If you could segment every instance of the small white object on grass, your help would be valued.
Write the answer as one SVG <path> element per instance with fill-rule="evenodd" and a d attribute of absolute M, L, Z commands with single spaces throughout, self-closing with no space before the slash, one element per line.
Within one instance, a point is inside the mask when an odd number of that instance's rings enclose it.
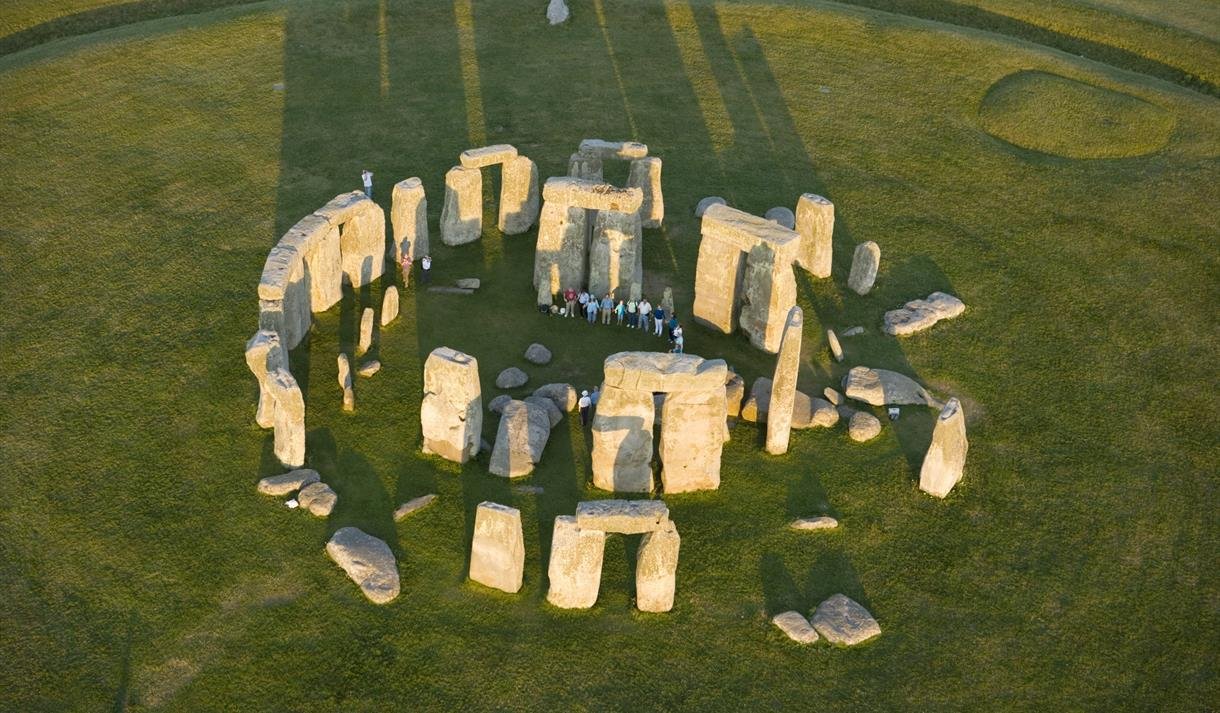
<path fill-rule="evenodd" d="M 290 499 L 285 502 L 286 506 L 291 509 L 295 509 L 299 507 L 299 501 L 295 499 Z"/>
<path fill-rule="evenodd" d="M 898 419 L 900 414 L 900 409 L 897 407 L 888 407 L 888 414 L 891 421 L 894 421 Z"/>

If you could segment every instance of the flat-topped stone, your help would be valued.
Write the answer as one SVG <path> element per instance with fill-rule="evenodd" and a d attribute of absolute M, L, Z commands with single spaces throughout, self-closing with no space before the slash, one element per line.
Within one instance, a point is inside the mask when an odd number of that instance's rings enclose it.
<path fill-rule="evenodd" d="M 523 583 L 524 560 L 524 545 L 520 511 L 515 508 L 485 500 L 477 506 L 471 549 L 469 576 L 471 580 L 510 593 L 519 591 Z"/>
<path fill-rule="evenodd" d="M 635 534 L 659 530 L 663 528 L 668 521 L 668 509 L 664 502 L 659 500 L 617 500 L 607 500 L 587 501 L 578 503 L 576 513 L 577 525 L 583 530 L 596 530 L 627 534 Z"/>
<path fill-rule="evenodd" d="M 643 190 L 637 187 L 618 188 L 610 184 L 567 176 L 548 178 L 543 187 L 543 200 L 590 210 L 604 210 L 628 213 L 635 213 L 640 207 L 643 200 Z"/>
<path fill-rule="evenodd" d="M 893 371 L 858 366 L 852 368 L 844 378 L 842 384 L 846 397 L 877 406 L 888 405 L 928 405 L 939 406 L 940 402 L 923 387 L 909 377 Z"/>
<path fill-rule="evenodd" d="M 466 168 L 480 168 L 503 163 L 518 156 L 518 151 L 514 146 L 507 144 L 497 144 L 483 147 L 464 150 L 460 155 L 460 164 Z"/>
<path fill-rule="evenodd" d="M 579 399 L 578 393 L 572 385 L 564 383 L 552 383 L 536 388 L 532 395 L 549 399 L 564 413 L 570 412 L 577 406 Z"/>
<path fill-rule="evenodd" d="M 607 357 L 604 364 L 604 385 L 629 390 L 656 392 L 668 392 L 692 390 L 709 390 L 723 387 L 728 377 L 727 364 L 721 359 L 706 360 L 696 355 L 650 352 L 618 352 Z"/>
<path fill-rule="evenodd" d="M 608 141 L 600 139 L 585 139 L 580 142 L 578 152 L 587 156 L 592 156 L 603 159 L 620 159 L 627 160 L 645 158 L 648 154 L 648 146 L 642 143 L 631 141 Z"/>
<path fill-rule="evenodd" d="M 374 603 L 383 604 L 393 600 L 400 593 L 400 583 L 395 559 L 391 550 L 385 542 L 354 527 L 345 527 L 336 531 L 326 546 L 327 555 L 356 583 L 367 598 Z"/>
<path fill-rule="evenodd" d="M 259 493 L 274 496 L 282 496 L 296 491 L 307 485 L 320 481 L 320 474 L 314 469 L 297 469 L 280 475 L 266 477 L 260 480 L 257 487 Z"/>
<path fill-rule="evenodd" d="M 706 237 L 710 236 L 731 244 L 742 252 L 748 252 L 761 242 L 770 245 L 777 253 L 777 261 L 781 260 L 791 261 L 795 256 L 801 237 L 793 230 L 761 217 L 721 204 L 713 204 L 706 209 L 702 217 L 701 233 Z"/>
<path fill-rule="evenodd" d="M 400 505 L 393 513 L 393 517 L 396 522 L 426 507 L 434 502 L 439 497 L 435 494 L 427 494 L 412 499 Z"/>
<path fill-rule="evenodd" d="M 863 606 L 842 594 L 836 594 L 818 605 L 810 620 L 814 629 L 831 643 L 849 646 L 859 644 L 880 634 L 881 630 L 877 622 Z"/>
<path fill-rule="evenodd" d="M 956 297 L 942 292 L 934 292 L 925 299 L 918 299 L 907 302 L 903 307 L 885 313 L 883 331 L 894 336 L 903 336 L 927 329 L 942 320 L 953 318 L 963 313 L 966 307 L 962 301 Z"/>
<path fill-rule="evenodd" d="M 582 529 L 573 516 L 557 516 L 554 523 L 548 571 L 549 587 L 546 600 L 553 605 L 562 608 L 589 608 L 595 604 L 599 592 L 604 550 L 605 532 L 598 530 Z"/>
<path fill-rule="evenodd" d="M 702 217 L 709 208 L 714 205 L 727 205 L 727 201 L 723 198 L 719 196 L 710 196 L 702 199 L 698 202 L 694 211 L 695 217 Z"/>
<path fill-rule="evenodd" d="M 673 522 L 665 521 L 659 529 L 645 533 L 637 551 L 636 582 L 636 606 L 640 611 L 653 612 L 667 612 L 673 608 L 676 585 L 676 571 L 679 557 L 680 537 Z"/>
<path fill-rule="evenodd" d="M 819 517 L 803 518 L 797 519 L 790 524 L 790 529 L 801 530 L 821 530 L 834 529 L 838 527 L 838 522 L 835 518 L 827 516 L 817 516 Z"/>
<path fill-rule="evenodd" d="M 834 204 L 824 197 L 806 192 L 799 197 L 795 214 L 796 230 L 800 236 L 800 244 L 796 263 L 816 277 L 829 277 L 832 269 L 832 242 L 834 222 Z"/>
<path fill-rule="evenodd" d="M 772 617 L 772 623 L 794 641 L 801 644 L 811 644 L 817 642 L 819 638 L 818 634 L 805 617 L 796 611 L 787 611 Z"/>

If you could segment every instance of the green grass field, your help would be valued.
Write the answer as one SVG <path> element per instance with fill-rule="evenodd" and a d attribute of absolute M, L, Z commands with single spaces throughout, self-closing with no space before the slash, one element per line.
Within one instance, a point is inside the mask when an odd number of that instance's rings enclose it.
<path fill-rule="evenodd" d="M 82 1 L 0 6 L 0 26 L 58 36 L 0 55 L 0 455 L 0 711 L 764 710 L 1211 710 L 1220 698 L 1220 545 L 1217 408 L 1220 99 L 1197 84 L 1080 57 L 983 28 L 829 2 L 747 3 L 644 0 L 573 1 L 569 24 L 547 27 L 543 2 L 270 1 L 226 7 L 200 0 L 197 13 L 161 16 L 165 3 L 130 3 L 119 25 L 79 23 Z M 699 231 L 693 205 L 709 194 L 756 214 L 814 191 L 836 202 L 835 277 L 797 280 L 806 319 L 800 388 L 815 394 L 857 364 L 900 370 L 965 403 L 971 443 L 965 478 L 944 502 L 919 493 L 915 482 L 935 414 L 911 408 L 867 445 L 850 442 L 843 426 L 795 433 L 787 456 L 766 456 L 755 424 L 734 426 L 717 492 L 665 497 L 683 538 L 674 611 L 642 615 L 632 605 L 634 538 L 609 539 L 599 603 L 590 611 L 558 611 L 544 602 L 551 521 L 601 492 L 590 487 L 589 438 L 570 417 L 554 430 L 528 496 L 486 472 L 486 454 L 463 467 L 420 454 L 422 358 L 442 343 L 478 357 L 486 402 L 501 368 L 527 365 L 531 382 L 598 383 L 603 357 L 620 349 L 663 349 L 651 336 L 541 317 L 532 309 L 533 232 L 446 249 L 437 232 L 444 174 L 465 147 L 508 141 L 557 176 L 582 137 L 638 139 L 664 160 L 666 227 L 645 233 L 646 295 L 672 285 L 680 314 L 690 313 Z M 380 285 L 315 318 L 312 336 L 291 358 L 307 395 L 308 460 L 340 494 L 335 514 L 321 521 L 254 492 L 258 477 L 281 471 L 253 418 L 256 386 L 241 353 L 257 322 L 256 287 L 266 253 L 288 227 L 338 193 L 358 188 L 361 168 L 374 170 L 383 208 L 393 181 L 420 175 L 429 193 L 436 281 L 481 277 L 476 297 L 404 292 L 404 316 L 379 334 L 380 374 L 357 382 L 357 412 L 341 412 L 334 354 L 352 345 L 360 302 L 380 302 Z M 507 596 L 464 581 L 474 507 L 487 498 L 523 509 L 527 558 L 523 592 Z M 768 622 L 775 612 L 812 607 L 839 591 L 866 605 L 884 634 L 855 649 L 795 646 Z M 386 539 L 398 558 L 403 594 L 388 606 L 371 605 L 322 550 L 333 531 L 349 524 Z M 938 289 L 961 296 L 965 315 L 900 341 L 879 334 L 882 313 Z M 1093 40 L 1139 21 L 1183 28 L 1212 16 L 1130 0 L 1104 0 Z M 771 372 L 775 357 L 687 324 L 687 352 L 729 360 L 749 381 Z M 883 260 L 875 291 L 861 298 L 845 287 L 854 244 L 878 241 Z M 827 512 L 842 522 L 833 533 L 792 533 L 790 519 Z M 845 341 L 846 362 L 832 361 L 823 334 L 860 323 L 868 333 Z M 429 491 L 439 503 L 396 525 L 392 508 Z M 520 355 L 533 340 L 553 348 L 555 361 L 533 368 Z M 1166 52 L 1154 33 L 1137 35 L 1144 58 Z M 494 226 L 496 181 L 486 181 L 488 226 Z"/>

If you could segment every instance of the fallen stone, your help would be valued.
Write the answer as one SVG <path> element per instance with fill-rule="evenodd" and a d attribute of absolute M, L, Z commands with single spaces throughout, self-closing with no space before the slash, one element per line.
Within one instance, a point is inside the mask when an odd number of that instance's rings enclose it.
<path fill-rule="evenodd" d="M 952 397 L 940 412 L 934 427 L 931 443 L 925 455 L 920 472 L 920 489 L 936 497 L 942 498 L 946 497 L 962 476 L 968 447 L 964 412 L 958 399 Z"/>
<path fill-rule="evenodd" d="M 677 569 L 680 545 L 680 538 L 675 526 L 671 521 L 665 521 L 659 529 L 647 532 L 641 540 L 637 553 L 636 580 L 636 606 L 640 611 L 653 612 L 666 612 L 672 610 L 675 591 Z"/>
<path fill-rule="evenodd" d="M 549 363 L 552 359 L 552 353 L 548 348 L 541 344 L 537 343 L 533 343 L 525 350 L 524 358 L 531 363 L 538 365 L 544 365 Z"/>
<path fill-rule="evenodd" d="M 694 212 L 695 217 L 702 217 L 707 209 L 714 204 L 727 205 L 727 201 L 723 198 L 718 196 L 709 196 L 699 201 Z"/>
<path fill-rule="evenodd" d="M 509 367 L 501 372 L 497 377 L 495 383 L 498 388 L 505 389 L 517 388 L 525 384 L 528 380 L 528 375 L 517 367 Z"/>
<path fill-rule="evenodd" d="M 525 495 L 537 495 L 541 494 L 545 491 L 541 486 L 525 485 L 521 485 L 513 488 L 514 492 Z"/>
<path fill-rule="evenodd" d="M 400 303 L 398 290 L 396 286 L 391 285 L 386 287 L 383 296 L 380 321 L 382 326 L 386 326 L 393 322 L 398 316 L 400 307 Z"/>
<path fill-rule="evenodd" d="M 838 527 L 838 522 L 835 518 L 827 516 L 822 516 L 818 517 L 797 519 L 790 524 L 790 528 L 798 530 L 817 530 L 834 529 Z"/>
<path fill-rule="evenodd" d="M 577 407 L 579 399 L 578 393 L 572 385 L 563 383 L 550 383 L 535 389 L 532 395 L 549 399 L 564 413 L 570 412 Z"/>
<path fill-rule="evenodd" d="M 863 642 L 880 634 L 881 630 L 877 622 L 864 607 L 842 594 L 836 594 L 818 605 L 810 620 L 814 629 L 831 643 L 850 646 Z"/>
<path fill-rule="evenodd" d="M 461 295 L 469 295 L 474 294 L 475 290 L 468 288 L 445 286 L 433 286 L 428 288 L 429 293 Z"/>
<path fill-rule="evenodd" d="M 764 218 L 790 229 L 795 229 L 795 216 L 792 210 L 785 207 L 773 207 L 764 213 Z"/>
<path fill-rule="evenodd" d="M 791 639 L 801 644 L 811 644 L 817 642 L 819 637 L 806 618 L 797 611 L 787 611 L 773 617 L 772 622 Z"/>
<path fill-rule="evenodd" d="M 503 163 L 518 156 L 518 150 L 510 144 L 498 144 L 477 148 L 464 150 L 459 156 L 461 165 L 466 168 L 481 168 Z"/>
<path fill-rule="evenodd" d="M 257 487 L 259 493 L 274 496 L 282 496 L 298 490 L 307 485 L 320 481 L 320 476 L 316 470 L 308 469 L 298 469 L 279 475 L 266 477 L 260 480 Z"/>
<path fill-rule="evenodd" d="M 304 486 L 297 495 L 297 499 L 301 507 L 309 510 L 315 517 L 328 517 L 332 512 L 337 500 L 337 495 L 329 485 L 319 481 Z"/>
<path fill-rule="evenodd" d="M 426 494 L 410 500 L 400 505 L 393 513 L 393 517 L 396 522 L 403 520 L 406 517 L 428 506 L 436 500 L 438 496 L 435 494 Z"/>
<path fill-rule="evenodd" d="M 842 337 L 851 337 L 859 335 L 865 333 L 865 328 L 860 326 L 856 326 L 848 329 L 843 332 Z"/>
<path fill-rule="evenodd" d="M 858 245 L 853 254 L 853 259 L 848 281 L 848 286 L 859 295 L 866 295 L 872 288 L 878 271 L 880 258 L 880 248 L 874 241 L 868 241 Z"/>
<path fill-rule="evenodd" d="M 798 391 L 795 395 L 791 428 L 800 430 L 818 427 L 831 427 L 839 422 L 839 414 L 834 405 L 827 401 L 813 397 Z"/>
<path fill-rule="evenodd" d="M 847 397 L 876 406 L 891 405 L 928 405 L 939 406 L 939 401 L 911 378 L 893 371 L 858 366 L 852 368 L 843 379 L 843 389 Z"/>
<path fill-rule="evenodd" d="M 726 417 L 731 418 L 736 418 L 740 416 L 744 397 L 745 386 L 744 385 L 744 379 L 738 374 L 730 372 L 730 377 L 725 386 L 726 394 Z"/>
<path fill-rule="evenodd" d="M 455 286 L 465 290 L 477 290 L 481 286 L 481 282 L 480 278 L 460 278 L 455 281 Z"/>
<path fill-rule="evenodd" d="M 371 308 L 365 308 L 362 313 L 360 325 L 359 340 L 356 352 L 358 356 L 367 352 L 372 345 L 374 321 L 374 310 Z"/>
<path fill-rule="evenodd" d="M 829 402 L 836 406 L 842 405 L 844 402 L 844 398 L 842 394 L 836 390 L 830 387 L 826 387 L 823 392 Z"/>
<path fill-rule="evenodd" d="M 881 422 L 873 414 L 861 411 L 857 411 L 851 417 L 849 423 L 849 436 L 853 441 L 860 442 L 866 442 L 876 437 L 881 432 L 882 426 Z"/>
<path fill-rule="evenodd" d="M 548 419 L 549 428 L 554 428 L 562 420 L 563 414 L 553 401 L 545 397 L 531 395 L 521 400 L 543 411 L 546 415 Z"/>
<path fill-rule="evenodd" d="M 564 0 L 550 0 L 547 9 L 546 14 L 549 24 L 553 26 L 564 22 L 569 18 L 570 12 Z"/>
<path fill-rule="evenodd" d="M 519 591 L 523 583 L 524 560 L 524 545 L 520 511 L 514 508 L 496 503 L 485 501 L 477 506 L 471 549 L 469 576 L 472 581 L 510 593 Z"/>
<path fill-rule="evenodd" d="M 906 303 L 902 308 L 885 312 L 883 331 L 888 334 L 896 336 L 908 335 L 928 328 L 940 321 L 958 316 L 965 311 L 965 304 L 957 297 L 941 292 L 934 292 L 925 300 L 917 299 Z"/>
<path fill-rule="evenodd" d="M 370 377 L 376 374 L 381 368 L 381 363 L 377 360 L 371 360 L 361 365 L 356 373 L 362 377 Z"/>
<path fill-rule="evenodd" d="M 374 603 L 383 604 L 393 600 L 400 592 L 399 576 L 393 553 L 385 542 L 354 527 L 344 527 L 336 531 L 326 546 L 327 555 L 356 583 L 367 598 Z"/>
<path fill-rule="evenodd" d="M 843 350 L 835 333 L 832 329 L 827 329 L 827 340 L 831 352 L 836 361 L 842 362 L 844 358 Z"/>
<path fill-rule="evenodd" d="M 508 403 L 513 400 L 512 397 L 506 394 L 502 394 L 497 396 L 490 401 L 488 405 L 488 410 L 499 415 Z"/>
<path fill-rule="evenodd" d="M 546 411 L 537 405 L 514 400 L 505 405 L 499 425 L 489 464 L 489 473 L 511 478 L 529 475 L 540 460 L 549 436 L 551 425 Z"/>
<path fill-rule="evenodd" d="M 637 534 L 662 529 L 668 521 L 668 508 L 662 500 L 614 500 L 587 501 L 578 503 L 576 513 L 577 523 L 581 529 L 628 534 Z"/>
<path fill-rule="evenodd" d="M 594 529 L 581 528 L 574 516 L 559 516 L 555 518 L 548 570 L 549 587 L 546 600 L 553 605 L 562 608 L 589 608 L 595 604 L 599 590 L 604 552 L 605 532 Z"/>

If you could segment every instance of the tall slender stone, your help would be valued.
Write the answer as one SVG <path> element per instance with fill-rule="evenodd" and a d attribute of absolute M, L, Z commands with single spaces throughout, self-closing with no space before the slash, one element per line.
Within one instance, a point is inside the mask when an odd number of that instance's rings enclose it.
<path fill-rule="evenodd" d="M 484 501 L 477 506 L 471 549 L 469 576 L 471 580 L 510 593 L 519 591 L 523 583 L 524 560 L 524 545 L 520 511 L 515 508 L 492 502 Z"/>
<path fill-rule="evenodd" d="M 442 242 L 447 245 L 455 246 L 469 243 L 480 239 L 482 227 L 482 179 L 480 169 L 455 166 L 448 171 L 445 178 L 446 190 L 440 225 Z"/>
<path fill-rule="evenodd" d="M 773 376 L 767 419 L 766 452 L 775 455 L 786 453 L 788 449 L 798 375 L 803 325 L 803 310 L 798 306 L 793 306 L 789 312 L 785 326 Z"/>
<path fill-rule="evenodd" d="M 539 217 L 539 175 L 536 163 L 525 156 L 515 156 L 502 164 L 502 180 L 498 211 L 498 227 L 504 234 L 513 235 L 524 233 L 532 227 Z"/>
<path fill-rule="evenodd" d="M 952 397 L 941 410 L 934 427 L 931 443 L 926 453 L 920 472 L 920 489 L 936 497 L 945 498 L 962 476 L 968 447 L 964 412 L 958 399 Z"/>
<path fill-rule="evenodd" d="M 288 370 L 287 356 L 280 344 L 279 334 L 270 330 L 259 330 L 246 344 L 245 358 L 248 366 L 258 382 L 259 396 L 256 412 L 256 421 L 261 428 L 273 428 L 275 421 L 275 405 L 269 381 L 271 373 L 278 369 Z"/>
<path fill-rule="evenodd" d="M 643 203 L 640 210 L 643 228 L 661 228 L 664 216 L 664 201 L 661 180 L 662 160 L 657 157 L 646 157 L 633 160 L 630 165 L 627 185 L 642 188 L 644 194 Z"/>
<path fill-rule="evenodd" d="M 391 250 L 391 257 L 397 265 L 405 254 L 414 259 L 418 259 L 430 252 L 427 216 L 427 201 L 421 178 L 412 177 L 395 184 L 392 193 L 391 220 L 393 235 Z"/>
<path fill-rule="evenodd" d="M 268 383 L 271 394 L 274 400 L 274 452 L 278 460 L 286 467 L 295 468 L 305 464 L 305 445 L 304 400 L 297 381 L 287 369 L 280 368 L 271 372 Z"/>
<path fill-rule="evenodd" d="M 371 308 L 365 308 L 362 313 L 360 324 L 359 339 L 356 354 L 361 355 L 368 351 L 372 344 L 374 323 L 374 310 Z"/>
<path fill-rule="evenodd" d="M 554 522 L 548 571 L 549 587 L 546 600 L 559 608 L 588 608 L 595 605 L 599 591 L 604 552 L 605 532 L 599 530 L 583 529 L 578 526 L 576 517 L 571 516 L 557 516 Z"/>
<path fill-rule="evenodd" d="M 849 287 L 859 295 L 866 295 L 872 288 L 879 268 L 880 252 L 879 246 L 873 240 L 858 244 L 854 252 L 852 264 L 848 280 Z"/>
<path fill-rule="evenodd" d="M 666 612 L 672 610 L 675 592 L 676 576 L 680 545 L 680 537 L 673 522 L 668 520 L 662 529 L 646 533 L 642 539 L 637 552 L 636 583 L 636 605 L 639 610 L 649 612 Z"/>
<path fill-rule="evenodd" d="M 832 268 L 832 240 L 834 221 L 834 206 L 827 198 L 806 192 L 798 200 L 796 214 L 796 231 L 800 236 L 800 246 L 797 257 L 797 264 L 816 277 L 830 277 Z"/>
<path fill-rule="evenodd" d="M 393 322 L 397 317 L 399 313 L 400 304 L 398 288 L 394 285 L 389 285 L 384 289 L 380 320 L 381 326 L 386 326 Z"/>

